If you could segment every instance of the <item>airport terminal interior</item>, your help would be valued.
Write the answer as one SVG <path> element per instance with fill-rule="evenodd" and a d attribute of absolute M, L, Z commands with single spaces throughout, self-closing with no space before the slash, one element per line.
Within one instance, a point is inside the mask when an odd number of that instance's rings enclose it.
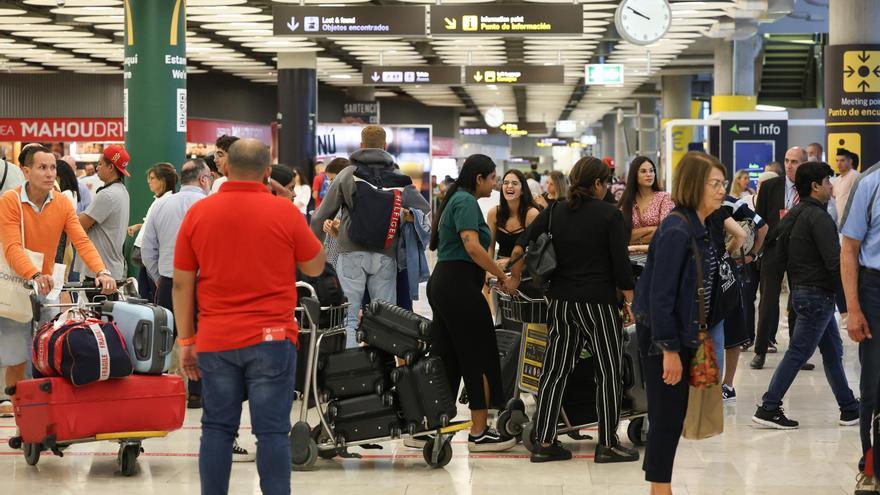
<path fill-rule="evenodd" d="M 426 206 L 420 212 L 393 202 L 387 240 L 366 254 L 387 252 L 402 220 L 397 260 L 397 305 L 408 299 L 407 323 L 437 320 L 438 297 L 427 288 L 449 255 L 428 249 L 424 240 L 448 200 L 475 155 L 491 158 L 496 180 L 483 197 L 474 189 L 481 211 L 469 232 L 488 222 L 494 230 L 486 265 L 510 274 L 499 233 L 513 241 L 535 217 L 553 216 L 555 203 L 577 197 L 576 171 L 601 163 L 594 180 L 631 238 L 601 235 L 627 244 L 636 279 L 667 260 L 652 257 L 651 237 L 673 206 L 675 176 L 695 154 L 716 157 L 725 178 L 705 183 L 717 193 L 721 186 L 750 247 L 757 245 L 803 197 L 794 169 L 808 162 L 824 163 L 833 186 L 859 171 L 866 183 L 880 155 L 880 0 L 0 0 L 0 165 L 28 168 L 42 152 L 68 164 L 78 201 L 109 194 L 108 173 L 125 174 L 127 233 L 118 245 L 123 271 L 106 275 L 129 283 L 132 304 L 148 305 L 143 287 L 155 285 L 137 236 L 164 193 L 174 193 L 175 185 L 157 186 L 162 162 L 183 181 L 190 163 L 205 170 L 195 181 L 209 202 L 244 145 L 259 145 L 272 165 L 270 191 L 291 199 L 319 237 L 326 236 L 343 260 L 355 234 L 346 223 L 367 179 L 332 168 L 340 158 L 357 166 L 378 126 L 394 171 Z M 414 390 L 420 421 L 410 419 L 403 377 L 434 357 L 426 329 L 412 352 L 385 348 L 377 329 L 383 303 L 351 300 L 306 307 L 301 286 L 296 312 L 300 332 L 291 446 L 290 490 L 302 495 L 545 495 L 670 493 L 645 462 L 652 414 L 660 395 L 649 386 L 649 366 L 630 317 L 632 287 L 617 286 L 614 318 L 622 318 L 614 390 L 619 411 L 617 459 L 606 462 L 601 386 L 592 379 L 607 372 L 594 342 L 575 355 L 556 432 L 571 460 L 547 463 L 548 444 L 537 438 L 539 403 L 549 366 L 548 319 L 553 295 L 507 292 L 504 280 L 485 284 L 485 314 L 493 317 L 505 397 L 488 408 L 488 426 L 480 436 L 471 423 L 483 414 L 468 409 L 466 388 L 453 382 L 445 393 L 456 413 L 431 420 L 431 381 Z M 757 293 L 737 299 L 745 337 L 720 355 L 715 386 L 689 389 L 723 396 L 723 423 L 696 440 L 693 431 L 667 452 L 654 452 L 649 461 L 674 457 L 670 490 L 677 495 L 880 495 L 860 427 L 870 434 L 872 414 L 834 400 L 848 385 L 857 400 L 866 388 L 858 344 L 848 334 L 846 313 L 832 311 L 827 333 L 797 373 L 773 419 L 766 404 L 795 334 L 786 313 L 802 315 L 793 295 L 816 284 L 793 282 L 790 271 L 780 289 L 744 267 L 768 256 L 740 245 L 717 270 L 737 271 L 736 284 Z M 177 427 L 92 432 L 63 439 L 64 433 L 118 414 L 112 405 L 76 415 L 60 405 L 37 440 L 22 425 L 47 403 L 26 404 L 21 384 L 0 397 L 0 466 L 0 493 L 113 494 L 209 494 L 200 460 L 203 407 L 201 395 L 181 392 Z M 332 391 L 328 362 L 360 345 L 381 350 L 398 368 L 358 397 Z M 259 446 L 245 402 L 232 463 L 229 494 L 280 493 L 261 485 Z M 396 419 L 372 436 L 347 423 L 344 406 L 369 395 Z M 830 192 L 823 202 L 846 243 L 845 219 L 877 211 L 872 198 L 865 209 L 852 183 L 850 202 Z M 735 212 L 762 210 L 757 188 L 776 179 L 782 204 L 765 208 L 773 218 L 741 220 Z M 184 376 L 177 357 L 197 339 L 168 331 L 178 344 L 160 355 L 169 364 L 148 375 Z M 353 196 L 338 192 L 343 209 L 316 226 L 321 200 L 343 188 L 342 176 L 358 186 Z M 880 274 L 875 265 L 878 233 L 861 247 L 862 279 Z M 82 258 L 69 244 L 57 255 L 74 264 L 54 277 L 63 283 Z M 11 246 L 19 227 L 5 228 L 6 208 L 0 204 L 0 245 Z M 91 239 L 98 220 L 84 204 L 75 211 Z M 471 353 L 461 367 L 494 366 L 492 357 Z M 840 281 L 844 257 L 834 243 L 839 258 L 828 272 Z M 656 341 L 651 349 L 664 372 L 667 354 Z M 348 294 L 348 269 L 337 266 L 342 291 Z M 463 240 L 457 250 L 485 270 Z M 581 364 L 595 361 L 586 380 L 577 380 Z M 84 308 L 85 292 L 61 299 Z M 575 418 L 587 395 L 589 421 Z M 16 277 L 11 255 L 0 277 Z M 303 337 L 329 332 L 319 347 Z M 507 202 L 534 201 L 515 213 Z M 170 279 L 158 249 L 160 279 Z M 492 434 L 502 449 L 478 443 Z M 599 270 L 614 270 L 606 252 Z M 369 191 L 392 194 L 381 181 Z M 360 417 L 376 420 L 377 411 L 359 411 Z M 0 338 L 8 314 L 0 307 Z M 530 268 L 536 231 L 525 262 Z M 32 331 L 45 328 L 35 315 Z M 92 279 L 104 273 L 89 265 Z M 695 375 L 684 362 L 685 380 Z"/>

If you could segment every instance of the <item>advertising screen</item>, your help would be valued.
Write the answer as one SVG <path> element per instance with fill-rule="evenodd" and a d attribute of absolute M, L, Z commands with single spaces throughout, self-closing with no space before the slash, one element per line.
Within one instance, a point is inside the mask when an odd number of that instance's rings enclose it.
<path fill-rule="evenodd" d="M 427 198 L 430 193 L 431 147 L 431 126 L 408 126 L 390 125 L 383 127 L 386 131 L 388 145 L 387 152 L 393 156 L 402 172 L 410 176 L 415 184 Z M 316 159 L 328 162 L 336 157 L 347 157 L 360 148 L 362 125 L 328 124 L 318 124 L 316 132 Z"/>
<path fill-rule="evenodd" d="M 775 161 L 775 142 L 770 140 L 764 141 L 740 141 L 734 140 L 733 147 L 734 175 L 741 170 L 747 170 L 749 174 L 749 178 L 750 182 L 749 186 L 754 190 L 757 186 L 758 176 L 764 171 L 764 167 L 769 163 Z"/>

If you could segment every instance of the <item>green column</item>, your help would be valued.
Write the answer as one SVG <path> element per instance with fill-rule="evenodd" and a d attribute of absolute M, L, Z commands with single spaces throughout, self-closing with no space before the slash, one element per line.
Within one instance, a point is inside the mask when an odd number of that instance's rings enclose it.
<path fill-rule="evenodd" d="M 185 157 L 187 117 L 185 28 L 186 24 L 185 0 L 125 0 L 124 60 L 124 117 L 125 145 L 131 157 L 130 172 L 132 176 L 127 182 L 131 200 L 131 224 L 139 223 L 153 199 L 146 182 L 146 170 L 158 162 L 168 162 L 179 168 Z"/>

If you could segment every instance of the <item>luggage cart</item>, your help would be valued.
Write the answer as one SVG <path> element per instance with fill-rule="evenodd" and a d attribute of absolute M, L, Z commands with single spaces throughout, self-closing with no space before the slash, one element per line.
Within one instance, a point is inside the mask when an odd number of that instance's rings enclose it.
<path fill-rule="evenodd" d="M 541 373 L 547 344 L 547 302 L 545 298 L 533 298 L 519 291 L 514 295 L 508 294 L 494 286 L 499 299 L 501 311 L 505 318 L 522 323 L 523 329 L 516 383 L 518 392 L 530 394 L 537 398 Z M 529 419 L 525 412 L 525 406 L 520 397 L 514 397 L 509 401 L 505 410 L 499 414 L 496 427 L 500 432 L 520 438 L 529 451 L 535 451 L 534 435 L 534 422 Z M 621 410 L 621 419 L 630 419 L 627 436 L 635 446 L 645 446 L 647 427 L 646 420 L 647 410 L 635 410 L 625 407 Z M 596 425 L 597 418 L 585 423 L 571 420 L 563 404 L 560 411 L 560 419 L 557 434 L 566 435 L 575 440 L 585 440 L 593 437 L 579 433 L 582 429 Z M 628 366 L 624 366 L 624 381 L 642 380 L 640 376 L 628 376 Z M 582 351 L 581 358 L 585 357 L 586 351 Z M 628 333 L 632 333 L 633 328 L 628 328 Z"/>
<path fill-rule="evenodd" d="M 347 442 L 336 433 L 328 417 L 326 406 L 328 401 L 326 397 L 320 397 L 317 375 L 317 366 L 320 354 L 320 343 L 324 338 L 345 333 L 344 321 L 349 303 L 336 306 L 328 306 L 322 307 L 318 301 L 315 289 L 307 283 L 297 281 L 297 287 L 307 289 L 312 296 L 300 299 L 300 306 L 296 308 L 299 321 L 306 325 L 310 336 L 307 354 L 306 381 L 304 387 L 299 420 L 293 425 L 291 437 L 292 468 L 296 471 L 305 471 L 314 469 L 317 458 L 332 459 L 338 455 L 345 458 L 359 458 L 359 455 L 347 453 L 347 448 L 354 446 L 363 446 L 407 438 L 424 438 L 426 443 L 423 449 L 423 458 L 428 465 L 434 468 L 443 467 L 451 461 L 453 455 L 451 441 L 455 433 L 471 426 L 471 421 L 451 422 L 443 427 L 419 432 L 404 431 L 402 427 L 396 431 L 392 431 L 390 436 Z M 319 423 L 313 427 L 308 423 L 309 398 L 311 394 L 318 413 Z M 322 310 L 329 313 L 329 328 L 318 328 Z"/>
<path fill-rule="evenodd" d="M 162 438 L 167 436 L 168 432 L 162 431 L 141 431 L 137 432 L 118 432 L 99 434 L 93 437 L 61 441 L 53 441 L 37 443 L 25 443 L 19 435 L 8 439 L 8 446 L 15 450 L 21 449 L 28 465 L 34 466 L 38 464 L 42 452 L 49 451 L 59 457 L 63 457 L 63 451 L 72 445 L 103 441 L 110 441 L 119 444 L 117 459 L 122 475 L 129 477 L 135 474 L 139 455 L 144 452 L 142 445 L 143 440 L 151 438 Z M 63 286 L 62 291 L 78 295 L 76 302 L 51 304 L 41 304 L 36 297 L 36 288 L 31 281 L 30 284 L 34 291 L 31 297 L 34 315 L 39 315 L 43 307 L 57 308 L 66 312 L 72 310 L 81 310 L 95 311 L 101 307 L 101 301 L 88 302 L 87 293 L 101 290 L 93 285 L 78 283 L 68 283 Z M 124 300 L 138 295 L 137 279 L 133 278 L 117 281 L 117 296 Z M 15 386 L 5 388 L 5 393 L 11 397 L 15 395 Z M 37 330 L 37 318 L 32 321 L 33 331 Z"/>

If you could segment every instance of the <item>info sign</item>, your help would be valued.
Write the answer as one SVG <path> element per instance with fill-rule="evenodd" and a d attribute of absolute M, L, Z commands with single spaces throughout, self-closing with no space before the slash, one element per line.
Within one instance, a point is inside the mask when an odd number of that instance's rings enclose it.
<path fill-rule="evenodd" d="M 431 7 L 431 32 L 433 36 L 446 35 L 474 35 L 483 36 L 487 35 L 514 36 L 539 35 L 583 35 L 583 6 L 579 4 L 519 4 L 491 3 L 493 4 L 457 5 L 437 5 Z"/>

